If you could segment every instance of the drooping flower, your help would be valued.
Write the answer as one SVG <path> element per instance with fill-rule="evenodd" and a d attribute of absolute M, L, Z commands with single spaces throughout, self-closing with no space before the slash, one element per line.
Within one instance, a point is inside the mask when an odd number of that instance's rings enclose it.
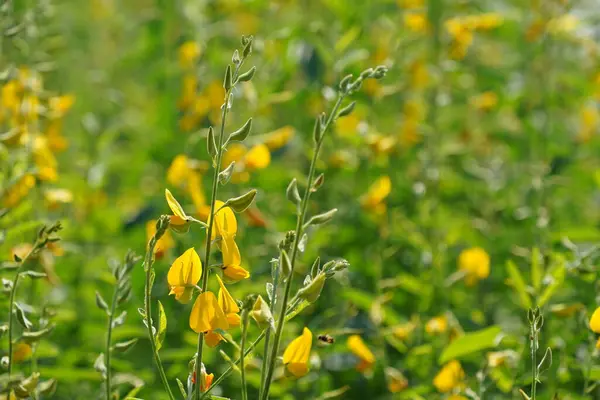
<path fill-rule="evenodd" d="M 225 235 L 221 243 L 221 249 L 223 256 L 223 274 L 229 281 L 236 282 L 243 279 L 249 278 L 250 274 L 247 270 L 241 267 L 241 256 L 237 245 L 231 235 Z"/>
<path fill-rule="evenodd" d="M 396 393 L 400 392 L 408 387 L 408 381 L 400 371 L 394 368 L 390 367 L 385 367 L 385 375 L 386 377 L 388 390 L 392 393 Z"/>
<path fill-rule="evenodd" d="M 240 310 L 238 305 L 229 292 L 221 279 L 217 274 L 216 276 L 219 283 L 220 287 L 218 294 L 218 303 L 221 308 L 225 314 L 230 327 L 240 326 L 240 318 L 239 314 Z"/>
<path fill-rule="evenodd" d="M 214 378 L 214 374 L 213 373 L 209 374 L 206 373 L 206 369 L 203 363 L 202 362 L 200 372 L 201 376 L 200 381 L 200 388 L 201 392 L 205 392 L 212 384 Z M 194 369 L 192 376 L 192 383 L 196 384 L 196 372 Z"/>
<path fill-rule="evenodd" d="M 425 331 L 429 334 L 435 335 L 436 334 L 440 334 L 446 332 L 448 328 L 448 322 L 446 316 L 442 315 L 431 318 L 426 324 L 425 327 Z"/>
<path fill-rule="evenodd" d="M 207 291 L 198 296 L 193 306 L 189 321 L 191 329 L 198 333 L 204 333 L 218 329 L 225 330 L 229 328 L 229 325 L 226 317 L 223 311 L 219 305 L 216 297 L 213 292 Z"/>
<path fill-rule="evenodd" d="M 224 207 L 224 202 L 217 200 L 215 202 L 215 207 L 216 213 L 212 212 L 208 219 L 207 224 L 210 224 L 211 215 L 215 213 L 215 219 L 211 235 L 211 240 L 214 240 L 218 237 L 223 237 L 228 236 L 235 237 L 237 230 L 237 221 L 234 212 L 228 207 Z"/>
<path fill-rule="evenodd" d="M 186 304 L 192 299 L 193 289 L 200 279 L 202 274 L 202 265 L 199 257 L 194 248 L 190 248 L 175 260 L 169 269 L 167 278 L 170 290 L 170 294 L 174 294 L 177 301 Z"/>
<path fill-rule="evenodd" d="M 283 362 L 289 372 L 298 377 L 304 376 L 308 371 L 308 362 L 312 345 L 312 332 L 306 327 L 304 327 L 302 335 L 294 339 L 287 347 L 283 355 Z"/>
<path fill-rule="evenodd" d="M 475 247 L 466 249 L 461 252 L 458 258 L 458 268 L 465 273 L 465 283 L 470 286 L 474 285 L 480 280 L 487 278 L 490 273 L 490 258 L 487 252 L 483 249 L 479 247 Z"/>
<path fill-rule="evenodd" d="M 350 350 L 354 355 L 358 357 L 360 361 L 356 368 L 361 372 L 368 370 L 374 365 L 375 361 L 375 356 L 367 346 L 359 335 L 351 335 L 347 341 L 347 345 Z"/>
<path fill-rule="evenodd" d="M 442 368 L 435 377 L 433 381 L 433 384 L 439 392 L 446 393 L 460 386 L 464 377 L 464 372 L 459 361 L 453 360 L 443 366 Z"/>
<path fill-rule="evenodd" d="M 165 196 L 169 207 L 173 213 L 170 217 L 170 226 L 177 231 L 185 231 L 188 229 L 190 222 L 189 223 L 190 218 L 187 216 L 182 207 L 169 190 L 165 188 Z"/>

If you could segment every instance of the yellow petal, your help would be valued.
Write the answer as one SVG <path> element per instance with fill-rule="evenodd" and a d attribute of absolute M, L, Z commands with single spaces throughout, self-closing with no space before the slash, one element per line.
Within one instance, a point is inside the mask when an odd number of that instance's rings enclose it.
<path fill-rule="evenodd" d="M 240 326 L 241 322 L 241 318 L 239 314 L 234 313 L 230 313 L 226 315 L 227 320 L 231 328 L 235 327 Z"/>
<path fill-rule="evenodd" d="M 175 157 L 172 162 L 167 171 L 167 181 L 169 184 L 180 188 L 184 186 L 190 173 L 190 169 L 188 166 L 188 158 L 185 154 L 180 154 Z"/>
<path fill-rule="evenodd" d="M 366 195 L 362 201 L 363 207 L 370 208 L 374 207 L 380 203 L 390 194 L 391 190 L 391 181 L 389 176 L 382 176 L 373 183 L 369 189 Z"/>
<path fill-rule="evenodd" d="M 464 250 L 459 254 L 458 263 L 459 270 L 465 272 L 467 277 L 472 281 L 475 281 L 487 278 L 490 273 L 490 258 L 487 252 L 483 248 L 477 247 Z"/>
<path fill-rule="evenodd" d="M 184 211 L 180 204 L 168 189 L 165 189 L 165 194 L 167 202 L 170 208 L 174 215 L 175 216 L 185 220 L 187 219 L 187 216 Z"/>
<path fill-rule="evenodd" d="M 210 331 L 206 333 L 204 337 L 207 345 L 212 348 L 213 348 L 218 345 L 218 343 L 224 339 L 222 335 L 218 333 L 213 331 Z"/>
<path fill-rule="evenodd" d="M 308 362 L 312 345 L 312 334 L 310 330 L 305 327 L 301 336 L 294 339 L 287 347 L 283 355 L 283 363 L 292 365 L 294 370 L 290 370 L 289 365 L 288 368 L 293 374 L 300 371 L 298 365 L 303 365 L 307 368 L 306 366 Z"/>
<path fill-rule="evenodd" d="M 270 163 L 271 159 L 269 148 L 264 144 L 258 144 L 249 150 L 245 157 L 245 162 L 246 168 L 250 170 L 259 169 L 263 169 L 267 167 Z"/>
<path fill-rule="evenodd" d="M 434 377 L 433 384 L 438 391 L 443 393 L 448 392 L 457 387 L 461 384 L 461 382 L 464 377 L 464 372 L 459 361 L 453 360 L 443 366 L 439 373 Z"/>
<path fill-rule="evenodd" d="M 232 266 L 239 266 L 241 263 L 241 257 L 238 246 L 235 242 L 234 238 L 230 235 L 225 235 L 221 244 L 221 248 L 223 256 L 223 263 L 225 267 Z"/>
<path fill-rule="evenodd" d="M 294 136 L 295 132 L 294 128 L 288 125 L 278 129 L 268 134 L 265 143 L 268 148 L 273 151 L 278 149 L 284 146 Z"/>
<path fill-rule="evenodd" d="M 373 364 L 375 361 L 375 357 L 368 347 L 365 344 L 362 339 L 359 335 L 352 335 L 347 339 L 347 344 L 351 352 L 355 355 L 361 360 L 369 364 Z"/>
<path fill-rule="evenodd" d="M 600 333 L 600 307 L 598 307 L 594 312 L 591 317 L 590 322 L 590 329 L 596 333 Z"/>
<path fill-rule="evenodd" d="M 211 292 L 204 292 L 198 296 L 193 306 L 189 321 L 191 329 L 193 329 L 196 333 L 200 333 L 220 329 L 225 330 L 230 328 L 223 310 L 219 306 L 216 296 Z"/>
<path fill-rule="evenodd" d="M 306 363 L 290 363 L 286 365 L 286 366 L 289 372 L 290 372 L 296 377 L 301 377 L 307 374 L 308 372 L 308 367 Z"/>
<path fill-rule="evenodd" d="M 247 152 L 246 147 L 241 143 L 234 143 L 227 146 L 227 152 L 223 156 L 221 167 L 223 169 L 229 166 L 233 162 L 239 163 L 243 159 Z"/>
<path fill-rule="evenodd" d="M 236 282 L 250 277 L 250 273 L 247 270 L 240 266 L 234 265 L 229 265 L 224 268 L 223 271 L 224 276 L 231 282 Z"/>
<path fill-rule="evenodd" d="M 217 210 L 215 217 L 215 222 L 211 234 L 211 240 L 213 240 L 218 236 L 229 236 L 234 237 L 237 232 L 237 221 L 234 212 L 228 207 L 223 207 L 224 202 L 217 200 L 215 203 L 215 210 Z M 210 225 L 210 215 L 208 223 Z"/>
<path fill-rule="evenodd" d="M 193 286 L 197 284 L 201 277 L 202 271 L 202 265 L 199 257 L 194 248 L 191 248 L 186 251 L 174 261 L 169 270 L 167 278 L 168 283 L 171 287 L 175 286 L 186 287 Z"/>
<path fill-rule="evenodd" d="M 218 293 L 218 303 L 221 308 L 225 314 L 233 313 L 237 313 L 241 311 L 240 310 L 236 302 L 227 289 L 224 284 L 220 277 L 216 275 L 218 282 L 220 286 L 220 289 Z"/>
<path fill-rule="evenodd" d="M 25 343 L 17 343 L 14 348 L 13 350 L 12 357 L 12 361 L 15 363 L 20 363 L 26 360 L 31 357 L 32 351 L 32 349 L 30 345 Z"/>

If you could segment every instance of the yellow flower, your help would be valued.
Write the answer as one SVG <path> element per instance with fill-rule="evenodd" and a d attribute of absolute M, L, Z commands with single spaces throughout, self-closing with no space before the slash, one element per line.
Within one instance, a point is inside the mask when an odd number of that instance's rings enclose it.
<path fill-rule="evenodd" d="M 388 390 L 392 393 L 396 393 L 400 392 L 408 387 L 408 381 L 400 371 L 394 368 L 390 367 L 385 367 L 385 375 L 386 377 Z"/>
<path fill-rule="evenodd" d="M 70 110 L 75 101 L 75 96 L 71 94 L 66 95 L 53 97 L 49 99 L 49 108 L 50 114 L 52 118 L 59 118 L 63 116 Z"/>
<path fill-rule="evenodd" d="M 190 248 L 175 260 L 169 269 L 167 278 L 170 290 L 170 294 L 174 294 L 177 301 L 186 304 L 191 300 L 193 293 L 193 289 L 200 279 L 202 274 L 202 266 L 201 261 L 194 248 Z"/>
<path fill-rule="evenodd" d="M 487 358 L 488 366 L 492 368 L 498 367 L 506 364 L 510 359 L 514 357 L 514 352 L 508 350 L 506 351 L 500 351 L 487 353 Z"/>
<path fill-rule="evenodd" d="M 458 361 L 454 360 L 446 364 L 442 368 L 435 377 L 433 381 L 433 384 L 439 392 L 445 393 L 450 391 L 460 386 L 462 381 L 464 377 L 464 372 L 461 365 Z"/>
<path fill-rule="evenodd" d="M 298 377 L 304 376 L 308 371 L 308 362 L 312 345 L 312 333 L 306 326 L 303 330 L 302 335 L 293 340 L 287 347 L 283 355 L 283 362 L 289 372 Z"/>
<path fill-rule="evenodd" d="M 185 187 L 190 173 L 190 169 L 188 165 L 188 157 L 183 154 L 178 154 L 173 160 L 167 171 L 167 181 L 170 185 L 175 186 L 181 188 Z"/>
<path fill-rule="evenodd" d="M 39 135 L 35 135 L 32 145 L 33 149 L 32 154 L 33 152 L 34 161 L 38 170 L 38 178 L 43 181 L 56 181 L 58 177 L 57 170 L 58 163 L 54 155 L 48 145 L 47 139 Z"/>
<path fill-rule="evenodd" d="M 214 293 L 207 291 L 199 295 L 194 303 L 189 321 L 190 326 L 196 333 L 200 333 L 212 331 L 218 329 L 227 330 L 229 326 L 227 319 L 223 311 L 219 305 Z"/>
<path fill-rule="evenodd" d="M 168 189 L 165 189 L 165 196 L 169 207 L 173 213 L 170 219 L 170 223 L 174 229 L 179 230 L 184 229 L 189 223 L 189 217 L 188 217 L 179 203 Z"/>
<path fill-rule="evenodd" d="M 427 322 L 425 326 L 425 331 L 429 334 L 438 334 L 443 333 L 447 331 L 448 325 L 447 319 L 444 315 L 440 316 L 434 317 Z"/>
<path fill-rule="evenodd" d="M 181 96 L 178 102 L 178 106 L 180 110 L 185 110 L 189 108 L 193 103 L 200 99 L 196 99 L 197 93 L 198 84 L 198 80 L 196 76 L 192 74 L 188 74 L 183 77 L 182 84 L 182 91 Z M 208 111 L 208 107 L 206 107 L 206 111 L 203 113 L 199 113 L 196 109 L 194 113 L 193 120 L 188 124 L 191 126 L 186 126 L 184 130 L 191 130 L 195 124 L 196 120 L 203 117 Z"/>
<path fill-rule="evenodd" d="M 280 128 L 267 134 L 265 141 L 265 143 L 269 150 L 273 151 L 278 149 L 284 146 L 292 139 L 295 134 L 294 128 L 288 125 Z"/>
<path fill-rule="evenodd" d="M 470 286 L 474 285 L 479 280 L 487 278 L 490 273 L 490 258 L 486 251 L 478 246 L 470 249 L 463 250 L 458 257 L 458 264 L 459 270 L 465 272 L 465 283 Z"/>
<path fill-rule="evenodd" d="M 409 30 L 416 33 L 427 33 L 429 30 L 429 26 L 427 18 L 426 13 L 422 11 L 416 12 L 408 12 L 404 13 L 403 17 L 404 21 L 404 26 Z"/>
<path fill-rule="evenodd" d="M 578 139 L 583 142 L 588 142 L 592 137 L 598 126 L 600 121 L 600 116 L 597 107 L 594 105 L 588 105 L 581 109 L 579 119 L 580 117 L 579 131 L 578 135 Z"/>
<path fill-rule="evenodd" d="M 571 14 L 566 14 L 556 18 L 554 18 L 548 21 L 547 28 L 548 32 L 555 35 L 571 33 L 576 29 L 579 24 L 579 19 L 575 16 Z"/>
<path fill-rule="evenodd" d="M 61 204 L 67 204 L 73 202 L 73 195 L 71 191 L 67 189 L 55 188 L 49 188 L 44 191 L 44 198 L 47 204 L 49 209 L 56 209 Z"/>
<path fill-rule="evenodd" d="M 217 332 L 211 331 L 209 331 L 205 333 L 205 338 L 204 336 L 207 345 L 212 348 L 216 347 L 220 341 L 224 340 L 223 336 Z"/>
<path fill-rule="evenodd" d="M 223 274 L 229 281 L 236 282 L 249 277 L 250 273 L 241 266 L 241 257 L 238 246 L 237 246 L 232 235 L 225 235 L 221 243 L 221 249 L 223 257 Z"/>
<path fill-rule="evenodd" d="M 598 307 L 594 312 L 591 317 L 589 322 L 591 330 L 596 333 L 600 333 L 600 307 Z"/>
<path fill-rule="evenodd" d="M 269 149 L 265 144 L 259 144 L 252 147 L 246 154 L 244 158 L 245 166 L 250 171 L 259 169 L 263 169 L 267 167 L 270 163 L 271 157 Z"/>
<path fill-rule="evenodd" d="M 410 9 L 419 8 L 424 7 L 425 3 L 425 0 L 397 0 L 397 3 L 399 7 Z"/>
<path fill-rule="evenodd" d="M 401 340 L 406 340 L 408 339 L 415 328 L 415 324 L 412 322 L 408 322 L 401 325 L 397 326 L 393 328 L 393 335 L 397 338 Z"/>
<path fill-rule="evenodd" d="M 471 98 L 470 101 L 473 107 L 477 109 L 486 111 L 490 110 L 496 106 L 498 102 L 498 97 L 495 92 L 487 91 Z"/>
<path fill-rule="evenodd" d="M 169 231 L 166 231 L 163 235 L 157 242 L 154 249 L 156 259 L 162 259 L 167 251 L 174 247 L 175 245 L 174 241 Z M 147 241 L 148 241 L 153 237 L 156 232 L 156 220 L 149 220 L 146 225 L 146 229 Z"/>
<path fill-rule="evenodd" d="M 10 208 L 18 205 L 21 200 L 25 197 L 34 186 L 36 182 L 36 180 L 34 176 L 30 174 L 26 174 L 20 178 L 17 182 L 8 188 L 4 194 L 2 200 L 4 207 Z"/>
<path fill-rule="evenodd" d="M 17 343 L 13 349 L 12 357 L 11 361 L 15 363 L 20 363 L 30 358 L 32 354 L 32 349 L 30 345 L 26 343 L 21 342 Z"/>
<path fill-rule="evenodd" d="M 351 352 L 360 359 L 360 363 L 356 366 L 357 370 L 361 372 L 370 369 L 375 362 L 375 356 L 365 344 L 362 339 L 359 335 L 351 335 L 347 341 L 347 345 Z"/>
<path fill-rule="evenodd" d="M 369 210 L 375 209 L 378 205 L 382 203 L 385 198 L 390 194 L 391 190 L 391 181 L 389 176 L 382 176 L 375 181 L 371 186 L 366 194 L 361 200 L 362 207 Z"/>
<path fill-rule="evenodd" d="M 467 397 L 460 395 L 452 395 L 446 400 L 470 400 Z"/>
<path fill-rule="evenodd" d="M 188 69 L 192 68 L 198 59 L 201 53 L 201 49 L 197 42 L 192 41 L 188 41 L 180 46 L 179 51 L 179 64 L 182 69 Z"/>
<path fill-rule="evenodd" d="M 211 240 L 221 237 L 228 236 L 235 237 L 237 230 L 237 221 L 234 212 L 228 207 L 223 207 L 224 202 L 217 200 L 215 202 L 215 208 L 216 212 L 214 225 L 211 234 Z M 207 224 L 210 224 L 210 215 Z"/>
<path fill-rule="evenodd" d="M 240 324 L 240 317 L 238 314 L 240 311 L 238 305 L 229 292 L 220 277 L 217 274 L 216 276 L 219 283 L 220 287 L 218 294 L 218 303 L 221 308 L 225 314 L 230 327 L 239 326 Z"/>

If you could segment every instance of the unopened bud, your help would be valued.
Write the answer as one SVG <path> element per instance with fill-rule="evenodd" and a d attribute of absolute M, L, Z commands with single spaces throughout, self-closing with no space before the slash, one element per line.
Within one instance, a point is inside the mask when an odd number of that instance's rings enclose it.
<path fill-rule="evenodd" d="M 274 319 L 270 310 L 267 304 L 259 294 L 250 312 L 250 316 L 254 319 L 260 328 L 263 329 L 267 327 L 274 329 Z"/>
<path fill-rule="evenodd" d="M 227 200 L 224 206 L 228 206 L 234 211 L 239 213 L 245 211 L 252 203 L 255 198 L 257 193 L 257 189 L 253 189 L 241 196 L 233 198 Z"/>
<path fill-rule="evenodd" d="M 326 277 L 325 273 L 319 273 L 309 284 L 298 291 L 298 297 L 302 299 L 307 300 L 310 304 L 316 301 L 320 295 L 324 286 L 325 280 L 326 282 Z"/>

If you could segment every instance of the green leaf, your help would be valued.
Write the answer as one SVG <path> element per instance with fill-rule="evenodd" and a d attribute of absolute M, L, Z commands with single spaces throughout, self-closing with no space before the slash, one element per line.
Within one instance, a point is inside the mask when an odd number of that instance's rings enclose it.
<path fill-rule="evenodd" d="M 26 277 L 28 277 L 32 279 L 38 279 L 47 277 L 47 275 L 46 273 L 29 270 L 21 273 L 21 276 Z"/>
<path fill-rule="evenodd" d="M 21 326 L 27 330 L 29 330 L 32 328 L 32 324 L 28 319 L 24 311 L 18 303 L 13 304 L 15 305 L 16 311 L 17 320 L 21 325 Z"/>
<path fill-rule="evenodd" d="M 95 292 L 96 298 L 96 303 L 97 307 L 106 312 L 107 315 L 110 314 L 109 307 L 108 305 L 101 295 L 98 291 Z"/>
<path fill-rule="evenodd" d="M 516 292 L 519 297 L 520 303 L 523 309 L 530 309 L 532 306 L 532 302 L 530 296 L 527 291 L 526 285 L 520 272 L 517 266 L 512 260 L 508 260 L 506 266 L 508 275 L 511 279 L 513 288 Z"/>
<path fill-rule="evenodd" d="M 501 328 L 498 326 L 494 326 L 475 332 L 467 333 L 451 342 L 443 351 L 439 359 L 439 363 L 443 364 L 451 360 L 465 356 L 481 350 L 494 347 L 498 344 L 498 340 L 502 334 Z"/>
<path fill-rule="evenodd" d="M 159 322 L 158 331 L 155 336 L 156 344 L 157 351 L 161 349 L 163 343 L 166 335 L 167 325 L 167 318 L 162 303 L 158 300 L 158 318 Z"/>
<path fill-rule="evenodd" d="M 537 301 L 538 307 L 541 307 L 547 303 L 551 298 L 559 287 L 561 286 L 565 279 L 566 269 L 564 260 L 560 260 L 557 264 L 552 267 L 548 274 L 551 278 L 551 282 L 542 292 Z"/>

